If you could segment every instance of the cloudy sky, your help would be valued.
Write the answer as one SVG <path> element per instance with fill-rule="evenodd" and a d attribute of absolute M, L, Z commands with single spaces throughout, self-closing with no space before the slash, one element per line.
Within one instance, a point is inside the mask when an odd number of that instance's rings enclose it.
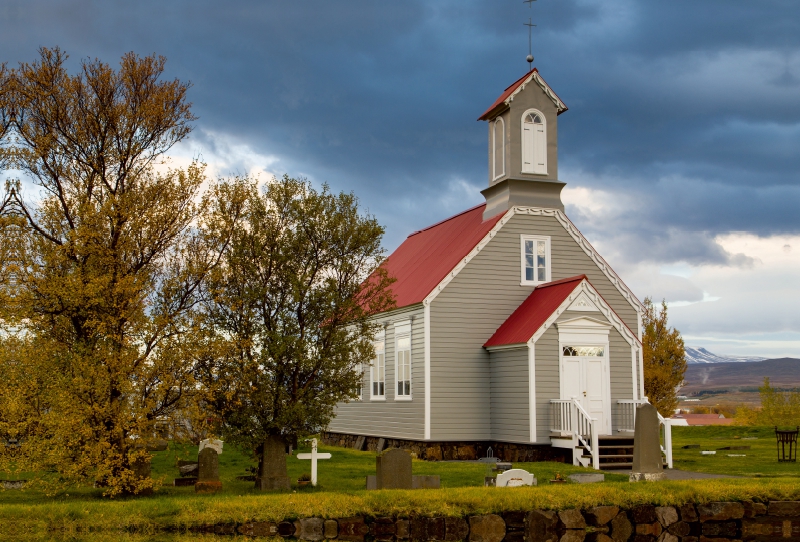
<path fill-rule="evenodd" d="M 200 155 L 214 173 L 291 174 L 356 194 L 387 228 L 386 249 L 394 249 L 409 233 L 482 201 L 479 191 L 486 185 L 486 126 L 475 120 L 505 87 L 527 71 L 527 17 L 534 18 L 534 63 L 570 109 L 559 118 L 560 178 L 569 184 L 563 193 L 569 216 L 640 297 L 665 298 L 670 304 L 670 319 L 692 346 L 704 346 L 715 353 L 800 356 L 800 2 L 793 0 L 674 0 L 664 3 L 627 0 L 537 0 L 531 9 L 520 0 L 335 1 L 79 0 L 70 1 L 4 0 L 0 6 L 0 51 L 9 66 L 35 59 L 38 46 L 59 46 L 70 54 L 73 68 L 87 56 L 114 63 L 127 51 L 167 56 L 167 75 L 193 82 L 190 96 L 199 119 L 190 140 L 173 151 L 176 165 Z"/>

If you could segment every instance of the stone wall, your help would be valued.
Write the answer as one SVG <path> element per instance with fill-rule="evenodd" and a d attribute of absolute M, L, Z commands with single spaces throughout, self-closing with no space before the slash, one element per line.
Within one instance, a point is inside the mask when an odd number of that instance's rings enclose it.
<path fill-rule="evenodd" d="M 336 519 L 306 518 L 293 521 L 214 525 L 195 528 L 191 531 L 221 534 L 291 538 L 315 542 L 334 539 L 348 542 L 396 541 L 546 542 L 705 542 L 789 540 L 800 541 L 800 501 L 774 501 L 766 504 L 750 502 L 718 502 L 661 507 L 646 504 L 624 509 L 614 506 L 600 506 L 584 510 L 575 509 L 558 511 L 534 510 L 464 517 L 432 518 L 353 517 Z"/>
<path fill-rule="evenodd" d="M 492 448 L 493 456 L 505 461 L 518 462 L 534 462 L 541 461 L 572 462 L 571 451 L 567 449 L 555 448 L 549 445 L 531 445 L 495 442 L 427 442 L 354 435 L 327 432 L 322 434 L 322 440 L 324 444 L 370 451 L 378 451 L 379 446 L 382 446 L 381 450 L 389 448 L 398 448 L 405 449 L 415 454 L 417 458 L 427 460 L 475 460 L 486 456 L 488 448 Z"/>

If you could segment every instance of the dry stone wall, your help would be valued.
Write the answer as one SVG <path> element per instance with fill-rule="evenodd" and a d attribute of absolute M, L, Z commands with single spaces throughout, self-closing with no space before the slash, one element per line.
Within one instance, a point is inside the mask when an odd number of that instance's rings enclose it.
<path fill-rule="evenodd" d="M 800 542 L 800 501 L 775 501 L 767 503 L 743 502 L 718 502 L 661 507 L 645 504 L 626 509 L 615 506 L 600 506 L 583 510 L 534 510 L 462 517 L 421 517 L 403 518 L 381 517 L 373 518 L 360 516 L 335 519 L 305 518 L 294 521 L 215 525 L 196 527 L 193 531 L 256 537 L 279 537 L 315 542 L 338 540 L 349 542 L 395 541 L 478 542 L 711 542 L 787 540 Z"/>

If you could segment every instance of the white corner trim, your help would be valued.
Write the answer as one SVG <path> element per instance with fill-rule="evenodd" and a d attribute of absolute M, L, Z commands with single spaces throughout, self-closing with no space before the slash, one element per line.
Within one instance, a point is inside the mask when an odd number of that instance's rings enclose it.
<path fill-rule="evenodd" d="M 641 313 L 643 306 L 635 295 L 630 290 L 608 264 L 603 259 L 563 212 L 556 209 L 548 209 L 518 206 L 513 208 L 514 214 L 524 214 L 540 216 L 554 216 L 565 229 L 605 275 L 609 280 L 619 291 L 623 297 L 627 300 L 637 313 Z"/>
<path fill-rule="evenodd" d="M 505 214 L 495 225 L 468 254 L 452 269 L 428 295 L 422 302 L 427 307 L 433 301 L 449 282 L 453 280 L 464 267 L 480 252 L 505 224 L 509 220 L 514 216 L 514 209 L 510 209 Z"/>
<path fill-rule="evenodd" d="M 601 313 L 608 321 L 620 334 L 632 347 L 640 344 L 638 339 L 597 292 L 585 278 L 579 284 L 573 291 L 547 319 L 534 334 L 528 342 L 530 344 L 534 344 L 549 328 L 553 326 L 564 311 L 584 292 L 589 298 L 599 309 Z M 589 319 L 585 317 L 578 318 L 584 320 Z"/>
<path fill-rule="evenodd" d="M 430 330 L 430 303 L 424 304 L 424 321 L 423 325 L 424 335 L 424 439 L 428 441 L 431 437 L 431 352 L 430 339 L 431 335 Z"/>
<path fill-rule="evenodd" d="M 535 373 L 535 344 L 528 344 L 528 358 L 529 380 L 529 409 L 530 431 L 530 442 L 534 444 L 537 440 L 536 411 Z"/>
<path fill-rule="evenodd" d="M 631 396 L 633 400 L 638 400 L 637 370 L 637 356 L 638 358 L 637 349 L 633 346 L 631 346 L 631 357 L 632 367 L 631 365 L 632 373 L 632 396 Z"/>
<path fill-rule="evenodd" d="M 538 85 L 553 102 L 557 109 L 557 112 L 560 113 L 567 110 L 566 106 L 558 97 L 555 93 L 536 71 L 532 71 L 529 77 L 508 96 L 504 102 L 507 106 L 511 103 L 516 95 L 523 90 L 531 80 L 535 81 Z"/>

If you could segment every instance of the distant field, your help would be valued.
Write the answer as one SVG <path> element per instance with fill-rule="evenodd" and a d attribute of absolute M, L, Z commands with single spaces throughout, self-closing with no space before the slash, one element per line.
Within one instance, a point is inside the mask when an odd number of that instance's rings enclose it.
<path fill-rule="evenodd" d="M 781 463 L 777 462 L 776 438 L 772 427 L 703 426 L 705 427 L 673 427 L 673 450 L 674 468 L 682 470 L 750 477 L 766 478 L 781 477 L 800 477 L 800 463 Z M 747 450 L 725 450 L 721 448 L 749 446 Z M 701 455 L 701 450 L 712 450 L 717 452 L 713 455 Z M 699 445 L 699 448 L 683 448 L 688 445 Z"/>
<path fill-rule="evenodd" d="M 695 364 L 688 365 L 685 377 L 686 385 L 680 389 L 680 394 L 700 398 L 699 393 L 713 391 L 726 391 L 732 394 L 730 399 L 725 398 L 725 402 L 740 401 L 757 404 L 761 401 L 753 401 L 752 397 L 758 397 L 758 387 L 762 385 L 764 377 L 769 377 L 771 385 L 778 388 L 800 388 L 800 359 L 792 358 L 782 358 L 753 362 L 746 362 Z M 708 403 L 709 399 L 703 398 L 704 404 L 717 404 Z M 735 393 L 746 393 L 742 396 L 736 396 Z M 720 403 L 720 398 L 715 400 Z"/>

